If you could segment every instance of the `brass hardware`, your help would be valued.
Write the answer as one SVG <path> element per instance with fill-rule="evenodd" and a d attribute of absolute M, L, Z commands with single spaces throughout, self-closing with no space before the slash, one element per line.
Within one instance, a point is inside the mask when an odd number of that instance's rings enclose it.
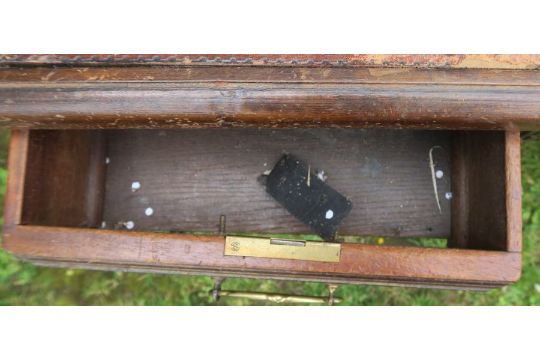
<path fill-rule="evenodd" d="M 302 304 L 326 304 L 331 305 L 338 304 L 343 300 L 334 296 L 335 291 L 338 286 L 331 284 L 328 285 L 329 293 L 329 297 L 319 297 L 311 296 L 291 295 L 259 292 L 237 291 L 231 291 L 221 290 L 221 286 L 224 280 L 223 278 L 215 278 L 214 287 L 210 292 L 214 300 L 217 301 L 222 297 L 226 297 L 246 299 L 258 301 L 266 301 L 281 304 L 289 303 Z"/>
<path fill-rule="evenodd" d="M 235 236 L 226 236 L 224 254 L 231 256 L 241 256 L 271 258 L 283 259 L 306 260 L 328 262 L 339 262 L 340 258 L 341 244 L 333 243 L 309 241 L 268 238 L 247 237 Z"/>
<path fill-rule="evenodd" d="M 271 237 L 270 242 L 270 244 L 273 245 L 280 245 L 297 246 L 304 247 L 305 245 L 305 241 L 290 240 L 280 239 L 272 239 Z"/>
<path fill-rule="evenodd" d="M 335 298 L 334 294 L 337 289 L 338 285 L 332 284 L 328 284 L 329 297 L 328 298 L 328 305 L 332 306 L 335 303 L 340 303 L 341 301 L 341 299 L 337 298 Z"/>
<path fill-rule="evenodd" d="M 316 304 L 322 304 L 329 303 L 328 299 L 323 297 L 302 296 L 290 295 L 277 294 L 269 293 L 245 292 L 235 291 L 221 291 L 220 296 L 224 297 L 228 297 L 241 298 L 252 300 L 267 301 L 280 304 L 285 303 L 293 303 Z M 332 304 L 340 302 L 340 299 L 333 299 Z"/>

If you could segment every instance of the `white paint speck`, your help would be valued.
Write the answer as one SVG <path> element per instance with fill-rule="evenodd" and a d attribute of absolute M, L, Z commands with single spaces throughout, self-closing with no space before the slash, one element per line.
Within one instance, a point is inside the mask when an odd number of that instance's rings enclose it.
<path fill-rule="evenodd" d="M 437 170 L 435 174 L 436 178 L 441 179 L 444 175 L 443 171 L 441 170 Z"/>
<path fill-rule="evenodd" d="M 135 182 L 132 182 L 131 186 L 131 190 L 134 192 L 140 189 L 141 187 L 141 183 L 137 181 L 133 181 Z"/>
<path fill-rule="evenodd" d="M 266 170 L 263 172 L 263 176 L 264 175 L 268 176 L 271 172 L 271 170 Z"/>
<path fill-rule="evenodd" d="M 101 228 L 106 228 L 106 223 L 107 222 L 103 221 L 101 223 Z"/>
<path fill-rule="evenodd" d="M 134 228 L 135 225 L 133 221 L 128 221 L 124 223 L 124 224 L 126 228 L 126 229 L 130 230 Z"/>
<path fill-rule="evenodd" d="M 334 215 L 333 210 L 330 209 L 326 211 L 325 217 L 327 219 L 332 219 Z"/>
<path fill-rule="evenodd" d="M 445 194 L 445 198 L 448 200 L 451 200 L 453 196 L 452 192 L 446 192 Z"/>
<path fill-rule="evenodd" d="M 110 162 L 110 158 L 108 157 L 106 157 L 105 162 L 107 164 L 111 163 Z"/>
<path fill-rule="evenodd" d="M 149 207 L 145 209 L 145 215 L 148 216 L 152 216 L 154 212 L 153 208 L 151 207 Z"/>
<path fill-rule="evenodd" d="M 319 178 L 322 182 L 326 181 L 327 177 L 324 171 L 322 170 L 318 171 L 317 171 L 316 175 L 318 179 Z"/>

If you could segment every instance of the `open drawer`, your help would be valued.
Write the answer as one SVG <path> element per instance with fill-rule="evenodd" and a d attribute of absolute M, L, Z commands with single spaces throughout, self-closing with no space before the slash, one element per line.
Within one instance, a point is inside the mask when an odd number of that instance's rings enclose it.
<path fill-rule="evenodd" d="M 245 129 L 109 130 L 13 130 L 9 158 L 9 176 L 5 208 L 4 247 L 17 256 L 37 263 L 97 268 L 281 279 L 312 280 L 333 283 L 368 283 L 461 288 L 483 288 L 499 286 L 518 280 L 521 270 L 521 218 L 520 137 L 517 131 L 416 130 L 370 129 Z M 273 166 L 284 152 L 295 154 L 328 175 L 328 183 L 353 201 L 353 209 L 339 228 L 341 252 L 337 262 L 233 256 L 224 256 L 225 234 L 309 234 L 310 230 L 266 194 L 256 177 Z M 441 247 L 407 246 L 403 238 L 429 238 L 446 239 Z M 385 246 L 361 243 L 364 235 L 395 239 L 393 245 Z"/>

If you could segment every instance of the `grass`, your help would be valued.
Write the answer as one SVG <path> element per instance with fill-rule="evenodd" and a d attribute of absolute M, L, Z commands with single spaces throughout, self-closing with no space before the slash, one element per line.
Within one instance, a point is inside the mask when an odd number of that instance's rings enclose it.
<path fill-rule="evenodd" d="M 38 267 L 18 260 L 0 248 L 0 305 L 206 305 L 213 304 L 208 294 L 213 282 L 209 277 L 201 276 L 156 275 L 150 274 L 113 272 Z M 416 289 L 389 287 L 344 285 L 337 289 L 336 295 L 343 298 L 345 305 L 540 305 L 540 140 L 527 140 L 522 145 L 523 208 L 524 234 L 523 275 L 518 283 L 502 288 L 484 292 Z M 326 285 L 314 283 L 228 279 L 223 285 L 224 289 L 319 295 L 326 295 Z M 0 203 L 3 204 L 7 174 L 6 165 L 6 151 L 8 140 L 8 130 L 0 129 Z M 237 305 L 262 304 L 238 299 L 223 299 L 218 304 Z"/>

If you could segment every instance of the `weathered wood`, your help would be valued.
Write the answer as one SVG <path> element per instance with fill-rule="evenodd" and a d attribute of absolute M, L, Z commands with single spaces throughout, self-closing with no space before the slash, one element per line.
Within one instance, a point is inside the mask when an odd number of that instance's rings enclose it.
<path fill-rule="evenodd" d="M 467 248 L 469 241 L 469 223 L 470 219 L 469 200 L 469 165 L 468 161 L 469 141 L 468 143 L 469 133 L 462 131 L 458 131 L 453 134 L 451 162 L 452 162 L 452 195 L 453 193 L 451 208 L 452 215 L 451 224 L 451 236 L 448 240 L 447 245 L 451 248 Z"/>
<path fill-rule="evenodd" d="M 3 228 L 7 229 L 21 223 L 24 191 L 24 186 L 26 175 L 28 148 L 29 130 L 12 130 L 10 139 L 8 163 L 8 176 L 5 196 L 4 213 L 3 211 L 4 223 Z"/>
<path fill-rule="evenodd" d="M 520 150 L 521 140 L 519 131 L 508 131 L 505 137 L 505 166 L 506 204 L 507 223 L 506 226 L 507 232 L 506 236 L 507 242 L 507 251 L 517 252 L 521 252 L 522 248 L 522 199 L 521 172 L 521 155 Z"/>
<path fill-rule="evenodd" d="M 458 132 L 454 134 L 452 159 L 453 174 L 452 181 L 453 194 L 452 207 L 452 235 L 448 243 L 450 247 L 501 250 L 515 252 L 520 252 L 522 247 L 521 230 L 522 225 L 521 214 L 520 136 L 518 131 L 509 131 L 505 133 L 467 132 Z"/>
<path fill-rule="evenodd" d="M 302 84 L 318 83 L 327 84 L 391 84 L 400 85 L 423 84 L 464 86 L 468 85 L 487 86 L 540 86 L 540 71 L 530 70 L 446 69 L 391 68 L 363 67 L 325 67 L 291 66 L 285 67 L 265 66 L 225 66 L 221 65 L 203 66 L 133 66 L 125 67 L 103 64 L 99 66 L 75 66 L 63 67 L 42 65 L 37 67 L 0 67 L 0 82 L 5 87 L 15 87 L 25 85 L 46 85 L 50 86 L 66 84 L 103 83 L 113 82 L 118 83 L 222 83 L 234 83 L 287 84 L 291 83 Z"/>
<path fill-rule="evenodd" d="M 85 203 L 86 207 L 87 226 L 94 227 L 100 226 L 103 218 L 104 199 L 106 171 L 106 139 L 103 131 L 93 131 L 88 134 L 89 148 L 89 155 L 86 177 L 87 178 Z"/>
<path fill-rule="evenodd" d="M 299 130 L 302 140 L 286 141 L 280 136 L 262 136 L 267 130 L 243 130 L 254 141 L 230 144 L 230 140 L 244 136 L 179 136 L 167 131 L 129 136 L 124 133 L 108 136 L 108 145 L 98 132 L 47 135 L 35 143 L 27 131 L 14 131 L 10 155 L 10 175 L 6 197 L 4 246 L 17 255 L 41 263 L 68 264 L 85 267 L 114 268 L 356 283 L 361 282 L 446 287 L 492 287 L 518 280 L 520 272 L 521 218 L 518 130 L 540 129 L 540 77 L 538 56 L 496 55 L 260 55 L 107 56 L 52 56 L 0 55 L 0 125 L 21 128 L 67 129 L 132 128 L 183 128 L 270 127 L 274 128 L 371 127 L 426 129 L 486 129 L 507 130 L 506 134 L 486 132 L 438 133 L 436 139 L 418 138 L 408 143 L 405 130 L 397 137 L 369 136 L 366 143 L 354 144 L 354 136 L 335 136 L 339 144 L 320 145 L 322 137 L 306 138 L 307 130 Z M 452 180 L 451 246 L 484 250 L 402 248 L 343 244 L 342 262 L 333 264 L 285 260 L 224 257 L 222 237 L 83 229 L 98 225 L 103 216 L 111 227 L 124 220 L 134 220 L 138 229 L 217 230 L 219 215 L 226 213 L 229 230 L 306 231 L 277 206 L 257 198 L 260 185 L 238 186 L 273 164 L 269 155 L 293 143 L 305 158 L 328 171 L 332 185 L 355 191 L 358 212 L 344 227 L 345 232 L 387 235 L 448 235 L 449 208 L 444 196 L 449 183 L 438 183 L 443 210 L 439 221 L 433 216 L 435 205 L 432 196 L 426 156 L 421 162 L 406 162 L 442 141 L 444 151 L 453 146 L 451 162 L 437 157 L 437 167 L 444 167 L 445 181 Z M 388 169 L 363 159 L 360 152 L 390 159 Z M 420 210 L 410 211 L 395 206 L 409 194 Z M 138 193 L 130 193 L 130 174 L 139 177 L 143 187 Z M 339 174 L 342 167 L 369 179 L 355 185 L 353 174 Z M 104 157 L 110 145 L 109 174 L 105 174 Z M 152 218 L 142 215 L 147 205 L 156 209 Z M 337 161 L 328 149 L 340 149 Z M 241 171 L 230 166 L 234 158 Z M 395 174 L 403 182 L 391 183 Z M 251 164 L 260 154 L 263 161 Z M 316 143 L 321 149 L 308 151 Z M 268 219 L 282 219 L 273 225 Z"/>
<path fill-rule="evenodd" d="M 181 65 L 206 66 L 211 65 L 234 66 L 240 65 L 247 66 L 268 66 L 285 67 L 296 66 L 325 67 L 333 66 L 346 67 L 374 67 L 397 68 L 406 67 L 436 69 L 440 68 L 495 69 L 538 69 L 540 65 L 540 55 L 514 54 L 232 54 L 85 54 L 79 55 L 59 54 L 42 54 L 38 55 L 24 54 L 10 55 L 0 55 L 0 65 L 28 65 L 32 66 L 45 64 L 58 66 L 67 65 L 84 65 L 91 66 L 107 64 L 120 66 L 141 64 L 146 65 L 174 66 Z"/>
<path fill-rule="evenodd" d="M 324 129 L 206 129 L 192 130 L 128 130 L 107 132 L 109 164 L 107 174 L 104 220 L 108 228 L 114 228 L 124 221 L 133 221 L 137 230 L 182 231 L 217 231 L 220 215 L 225 215 L 228 232 L 311 233 L 310 229 L 292 216 L 267 193 L 257 179 L 265 171 L 271 169 L 284 152 L 294 154 L 310 164 L 312 169 L 324 170 L 328 178 L 328 184 L 352 200 L 353 206 L 351 212 L 339 227 L 339 234 L 346 235 L 410 236 L 448 237 L 450 233 L 450 201 L 446 200 L 444 194 L 450 191 L 451 176 L 450 157 L 450 132 L 435 131 Z M 429 161 L 429 149 L 438 146 L 437 169 L 444 171 L 444 178 L 438 180 L 438 192 L 442 208 L 440 213 L 435 198 Z M 141 189 L 135 192 L 130 191 L 133 180 L 141 183 Z M 154 211 L 153 216 L 146 216 L 144 210 L 150 206 Z"/>
<path fill-rule="evenodd" d="M 99 140 L 99 132 L 79 131 L 58 131 L 45 130 L 29 132 L 26 169 L 24 183 L 24 198 L 21 223 L 26 224 L 58 226 L 97 226 L 101 221 L 100 211 L 102 199 L 103 177 L 99 169 L 104 167 L 104 151 L 100 148 L 104 145 Z"/>
<path fill-rule="evenodd" d="M 353 244 L 343 244 L 342 261 L 337 264 L 285 260 L 223 257 L 223 237 L 106 230 L 19 225 L 21 203 L 26 197 L 22 185 L 25 181 L 27 164 L 35 160 L 28 159 L 28 131 L 13 131 L 9 163 L 10 175 L 6 197 L 6 220 L 3 246 L 16 255 L 40 263 L 70 264 L 85 267 L 147 271 L 215 274 L 335 282 L 390 284 L 422 286 L 476 288 L 499 286 L 519 279 L 521 265 L 519 226 L 519 176 L 508 172 L 519 164 L 519 138 L 517 132 L 506 134 L 504 156 L 507 190 L 499 189 L 506 197 L 506 210 L 508 215 L 507 238 L 502 238 L 507 245 L 509 251 L 484 251 L 478 250 L 381 247 Z M 495 146 L 499 146 L 501 142 L 498 135 L 479 133 L 472 135 L 487 139 L 495 139 Z M 498 239 L 495 246 L 499 246 L 500 236 L 495 234 Z M 484 241 L 490 246 L 494 241 Z"/>
<path fill-rule="evenodd" d="M 0 126 L 43 128 L 134 128 L 227 127 L 391 127 L 465 129 L 537 129 L 540 122 L 540 72 L 533 70 L 486 70 L 442 69 L 434 70 L 416 69 L 273 67 L 233 67 L 216 65 L 193 67 L 185 66 L 171 67 L 97 68 L 23 69 L 5 68 L 0 70 L 0 109 Z"/>
<path fill-rule="evenodd" d="M 224 238 L 219 236 L 198 236 L 183 234 L 144 233 L 121 231 L 30 226 L 20 226 L 5 234 L 4 247 L 17 255 L 35 259 L 46 259 L 58 261 L 72 261 L 89 264 L 138 265 L 160 268 L 197 269 L 259 273 L 266 275 L 314 276 L 321 280 L 330 281 L 340 277 L 377 280 L 406 280 L 429 284 L 428 282 L 482 286 L 497 285 L 518 280 L 521 271 L 520 254 L 507 252 L 446 249 L 383 247 L 355 244 L 343 244 L 339 263 L 223 256 Z"/>
<path fill-rule="evenodd" d="M 457 134 L 454 156 L 456 176 L 453 188 L 457 189 L 453 211 L 456 215 L 454 221 L 452 245 L 475 249 L 508 250 L 507 233 L 506 158 L 505 154 L 506 150 L 505 132 L 465 132 Z M 511 171 L 516 171 L 514 166 Z M 515 144 L 509 144 L 515 148 Z"/>
<path fill-rule="evenodd" d="M 396 278 L 387 279 L 362 277 L 334 276 L 330 277 L 316 274 L 299 274 L 258 272 L 247 270 L 212 269 L 190 268 L 168 267 L 163 266 L 159 267 L 144 265 L 93 263 L 70 261 L 51 260 L 19 256 L 20 259 L 31 262 L 35 265 L 42 266 L 64 268 L 77 268 L 91 270 L 114 271 L 126 271 L 130 272 L 162 274 L 179 275 L 199 275 L 223 278 L 243 278 L 280 280 L 309 281 L 323 282 L 335 284 L 379 285 L 384 286 L 460 290 L 485 290 L 500 287 L 506 284 L 505 282 L 456 282 L 429 280 Z"/>

